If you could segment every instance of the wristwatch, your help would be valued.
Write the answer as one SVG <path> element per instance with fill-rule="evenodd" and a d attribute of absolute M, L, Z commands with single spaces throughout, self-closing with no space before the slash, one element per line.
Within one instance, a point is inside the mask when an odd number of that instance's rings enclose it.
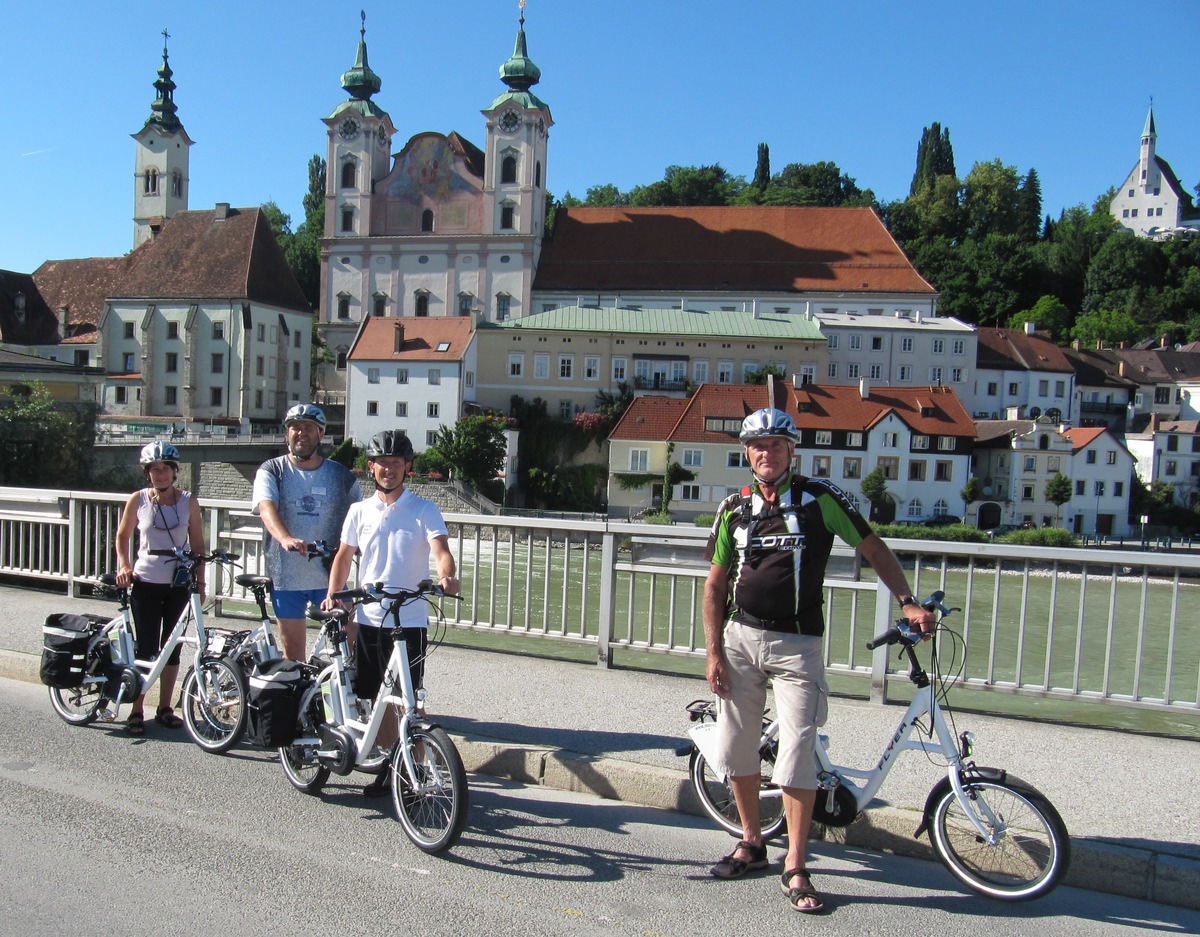
<path fill-rule="evenodd" d="M 899 605 L 902 609 L 909 606 L 921 607 L 919 602 L 912 595 L 908 595 L 899 598 Z"/>

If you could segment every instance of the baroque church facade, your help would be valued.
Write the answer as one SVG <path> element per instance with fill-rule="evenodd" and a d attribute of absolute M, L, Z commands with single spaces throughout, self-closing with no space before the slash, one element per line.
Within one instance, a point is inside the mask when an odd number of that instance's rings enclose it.
<path fill-rule="evenodd" d="M 335 410 L 344 401 L 346 356 L 364 319 L 377 316 L 468 316 L 475 322 L 500 322 L 526 314 L 542 240 L 546 206 L 547 139 L 553 122 L 549 107 L 531 91 L 541 74 L 528 55 L 522 16 L 513 54 L 499 69 L 505 89 L 483 110 L 486 140 L 482 149 L 457 133 L 417 132 L 392 156 L 395 127 L 389 115 L 372 100 L 383 82 L 369 66 L 364 29 L 354 64 L 341 78 L 348 97 L 325 118 L 327 178 L 319 331 L 336 360 L 320 369 L 318 399 Z"/>

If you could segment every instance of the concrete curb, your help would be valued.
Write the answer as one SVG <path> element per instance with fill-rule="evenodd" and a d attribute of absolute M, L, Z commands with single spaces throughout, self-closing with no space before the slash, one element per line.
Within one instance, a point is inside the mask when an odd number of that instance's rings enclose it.
<path fill-rule="evenodd" d="M 505 740 L 451 733 L 469 772 L 635 804 L 703 816 L 686 772 L 612 758 L 509 742 Z M 1073 838 L 1071 864 L 1064 885 L 1180 907 L 1200 910 L 1200 859 L 1084 838 Z M 917 840 L 912 835 L 921 819 L 917 811 L 884 806 L 870 810 L 846 828 L 814 828 L 814 838 L 884 853 L 938 861 L 927 837 Z M 0 677 L 39 683 L 39 656 L 0 648 Z"/>

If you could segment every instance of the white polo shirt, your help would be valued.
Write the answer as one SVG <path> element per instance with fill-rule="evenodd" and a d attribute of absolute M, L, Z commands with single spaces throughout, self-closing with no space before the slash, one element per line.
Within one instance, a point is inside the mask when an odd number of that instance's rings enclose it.
<path fill-rule="evenodd" d="M 360 552 L 358 579 L 360 585 L 382 583 L 384 590 L 414 589 L 421 580 L 432 578 L 430 542 L 440 536 L 448 536 L 447 528 L 437 505 L 406 489 L 394 504 L 385 504 L 377 495 L 351 505 L 341 531 L 341 543 L 356 547 Z M 391 624 L 390 602 L 359 605 L 356 617 L 360 624 L 377 627 Z M 422 599 L 402 607 L 398 616 L 403 627 L 428 627 L 428 605 Z"/>

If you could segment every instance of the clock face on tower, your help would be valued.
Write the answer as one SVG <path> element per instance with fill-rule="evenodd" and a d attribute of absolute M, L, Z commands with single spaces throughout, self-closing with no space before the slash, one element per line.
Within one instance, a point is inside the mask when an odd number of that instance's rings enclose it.
<path fill-rule="evenodd" d="M 343 139 L 350 140 L 354 139 L 358 135 L 359 129 L 359 124 L 354 118 L 349 116 L 344 118 L 339 127 L 339 132 Z"/>
<path fill-rule="evenodd" d="M 513 109 L 508 109 L 501 116 L 499 122 L 500 129 L 506 133 L 513 133 L 519 128 L 521 121 L 519 113 Z"/>
<path fill-rule="evenodd" d="M 377 142 L 379 146 L 383 147 L 388 144 L 388 137 L 386 129 L 381 125 L 377 131 Z"/>

